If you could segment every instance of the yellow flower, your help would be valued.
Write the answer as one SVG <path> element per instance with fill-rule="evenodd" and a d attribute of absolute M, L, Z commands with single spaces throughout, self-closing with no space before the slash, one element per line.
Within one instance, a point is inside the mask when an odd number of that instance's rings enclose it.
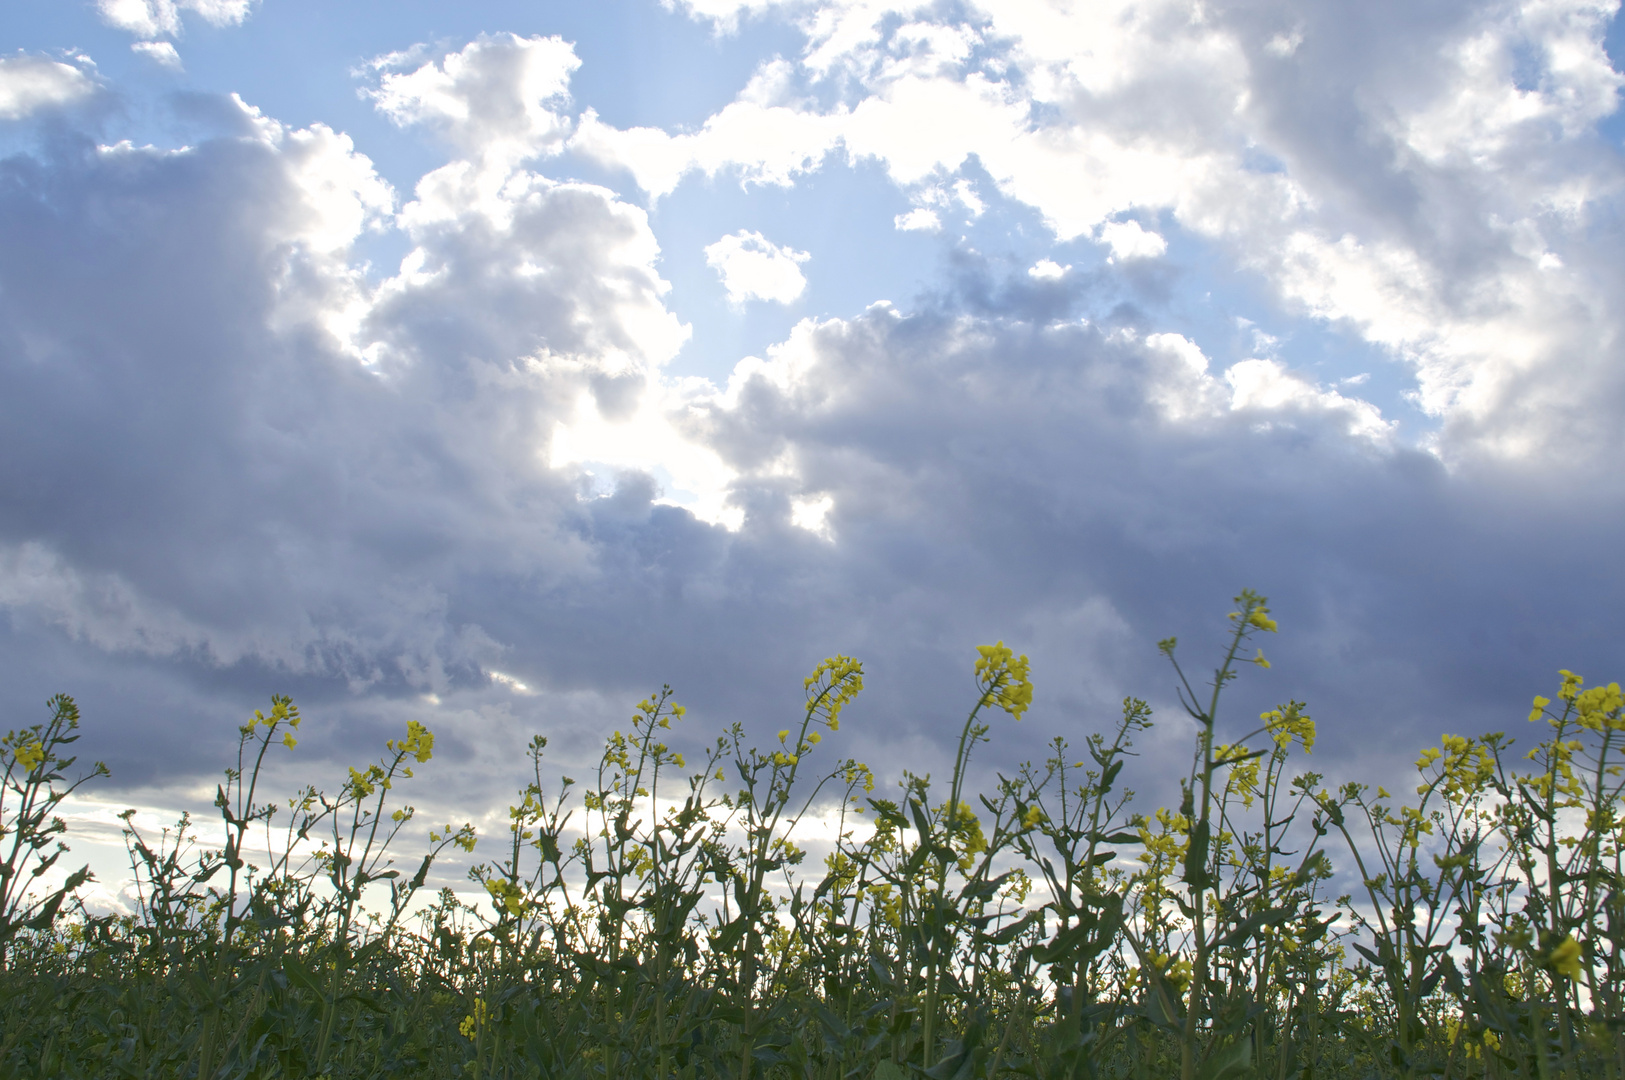
<path fill-rule="evenodd" d="M 682 754 L 679 753 L 673 756 L 673 762 L 678 768 L 682 768 L 686 767 L 686 763 Z"/>
<path fill-rule="evenodd" d="M 1029 677 L 1029 661 L 1026 655 L 1017 656 L 1000 641 L 993 646 L 977 646 L 979 656 L 975 663 L 976 677 L 984 692 L 983 704 L 1000 706 L 1018 721 L 1030 705 L 1033 697 L 1033 686 Z"/>
<path fill-rule="evenodd" d="M 431 758 L 434 739 L 434 734 L 418 721 L 408 720 L 408 737 L 396 746 L 401 752 L 413 754 L 420 763 L 425 762 Z"/>
<path fill-rule="evenodd" d="M 789 732 L 787 728 L 778 732 L 778 738 L 781 743 L 786 742 Z"/>
<path fill-rule="evenodd" d="M 1550 699 L 1537 695 L 1533 700 L 1533 706 L 1528 718 L 1530 722 L 1535 722 L 1540 719 L 1543 714 L 1544 710 L 1550 703 Z"/>
<path fill-rule="evenodd" d="M 296 747 L 297 741 L 293 736 L 291 732 L 287 732 L 284 736 L 283 742 L 285 746 L 291 750 Z"/>
<path fill-rule="evenodd" d="M 1268 616 L 1268 609 L 1261 606 L 1252 611 L 1247 619 L 1251 625 L 1268 632 L 1277 632 L 1277 623 Z"/>
<path fill-rule="evenodd" d="M 724 769 L 719 768 L 715 775 L 715 779 L 719 781 L 724 781 L 726 778 Z"/>
<path fill-rule="evenodd" d="M 484 1000 L 476 998 L 473 1013 L 466 1016 L 459 1026 L 459 1031 L 466 1039 L 475 1040 L 480 1029 L 484 1027 L 487 1021 L 487 1009 Z"/>
<path fill-rule="evenodd" d="M 44 761 L 45 755 L 43 745 L 37 740 L 20 744 L 15 751 L 16 760 L 22 765 L 25 770 L 31 772 Z"/>
<path fill-rule="evenodd" d="M 1572 980 L 1578 980 L 1583 975 L 1580 962 L 1581 944 L 1570 934 L 1552 950 L 1547 960 L 1547 966 Z"/>

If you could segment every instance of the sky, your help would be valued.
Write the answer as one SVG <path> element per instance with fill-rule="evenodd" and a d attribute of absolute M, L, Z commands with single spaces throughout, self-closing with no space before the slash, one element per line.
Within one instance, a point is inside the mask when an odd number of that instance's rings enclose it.
<path fill-rule="evenodd" d="M 1625 377 L 1621 28 L 1615 0 L 1337 2 L 748 0 L 427 3 L 420 0 L 9 0 L 0 28 L 0 728 L 41 722 L 48 695 L 71 693 L 84 711 L 82 754 L 108 761 L 107 805 L 206 806 L 244 718 L 283 692 L 305 711 L 305 737 L 277 775 L 331 787 L 415 719 L 438 733 L 432 781 L 411 796 L 434 815 L 489 823 L 525 778 L 521 748 L 541 731 L 561 772 L 580 768 L 643 695 L 668 682 L 689 711 L 678 745 L 697 748 L 734 721 L 766 739 L 800 713 L 801 679 L 826 655 L 858 656 L 868 676 L 832 753 L 870 760 L 886 785 L 908 770 L 942 774 L 973 692 L 974 646 L 1000 639 L 1032 657 L 1035 705 L 978 752 L 982 778 L 1110 724 L 1126 694 L 1157 708 L 1135 786 L 1161 793 L 1187 768 L 1191 731 L 1155 642 L 1173 634 L 1197 676 L 1211 666 L 1238 590 L 1265 592 L 1280 626 L 1220 717 L 1232 736 L 1274 703 L 1304 700 L 1322 731 L 1312 765 L 1334 779 L 1389 780 L 1440 734 L 1506 730 L 1528 743 L 1527 704 L 1567 667 L 1604 683 L 1622 673 Z"/>

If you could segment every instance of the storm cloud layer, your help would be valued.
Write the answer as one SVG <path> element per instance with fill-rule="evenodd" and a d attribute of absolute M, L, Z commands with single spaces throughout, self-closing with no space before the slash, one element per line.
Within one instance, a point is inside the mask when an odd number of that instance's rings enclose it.
<path fill-rule="evenodd" d="M 1152 777 L 1182 765 L 1184 732 L 1156 640 L 1177 633 L 1199 672 L 1240 587 L 1267 592 L 1283 632 L 1238 692 L 1237 720 L 1289 697 L 1310 702 L 1326 771 L 1383 777 L 1441 732 L 1511 729 L 1560 667 L 1617 679 L 1622 623 L 1620 144 L 1612 124 L 1621 80 L 1605 47 L 1616 4 L 1569 1 L 1438 5 L 729 3 L 693 0 L 672 9 L 726 36 L 773 20 L 798 34 L 799 54 L 766 57 L 725 106 L 686 130 L 616 124 L 571 95 L 584 61 L 569 39 L 504 32 L 376 52 L 353 75 L 377 115 L 439 163 L 397 187 L 355 139 L 320 121 L 296 127 L 219 87 L 172 90 L 148 103 L 180 137 L 127 139 L 136 97 L 80 53 L 16 53 L 0 65 L 0 427 L 0 662 L 9 727 L 34 720 L 47 694 L 72 692 L 86 711 L 86 755 L 108 759 L 117 785 L 186 792 L 221 767 L 237 721 L 274 691 L 293 693 L 312 719 L 301 768 L 359 760 L 411 717 L 442 733 L 436 803 L 479 814 L 508 796 L 514 755 L 534 729 L 578 762 L 648 689 L 671 681 L 703 737 L 734 720 L 768 733 L 796 710 L 801 676 L 833 652 L 865 659 L 869 688 L 841 736 L 885 775 L 938 768 L 969 697 L 973 646 L 999 638 L 1032 656 L 1038 701 L 985 759 L 1002 767 L 1108 722 L 1124 694 L 1152 699 L 1164 723 L 1142 766 Z M 847 173 L 885 187 L 889 234 L 816 243 L 739 218 L 678 251 L 685 191 L 744 201 Z M 924 284 L 821 309 L 846 252 L 923 237 L 937 244 Z M 102 5 L 110 25 L 187 50 L 180 28 L 195 14 L 251 35 L 266 5 Z M 790 327 L 752 355 L 710 355 L 696 325 L 784 309 Z M 669 275 L 684 259 L 715 278 L 715 313 L 685 309 Z"/>

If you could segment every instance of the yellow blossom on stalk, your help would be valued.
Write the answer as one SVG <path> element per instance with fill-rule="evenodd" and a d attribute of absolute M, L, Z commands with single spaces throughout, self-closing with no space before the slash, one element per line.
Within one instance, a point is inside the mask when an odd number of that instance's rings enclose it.
<path fill-rule="evenodd" d="M 1618 683 L 1612 683 L 1605 686 L 1597 686 L 1580 693 L 1575 700 L 1581 726 L 1590 730 L 1599 731 L 1606 727 L 1618 729 L 1622 709 L 1625 705 L 1625 698 Z"/>
<path fill-rule="evenodd" d="M 459 1033 L 469 1040 L 475 1040 L 480 1029 L 484 1027 L 487 1021 L 487 1007 L 483 999 L 477 998 L 474 1005 L 474 1011 L 465 1017 L 459 1026 Z"/>
<path fill-rule="evenodd" d="M 808 742 L 813 745 L 815 745 L 821 742 L 821 733 L 815 731 L 808 734 Z"/>
<path fill-rule="evenodd" d="M 1024 654 L 1018 657 L 1001 640 L 994 645 L 977 647 L 979 656 L 975 663 L 976 678 L 984 692 L 983 705 L 998 705 L 1018 721 L 1030 705 L 1033 697 L 1033 687 L 1029 675 L 1029 658 Z"/>
<path fill-rule="evenodd" d="M 821 661 L 812 674 L 804 680 L 810 718 L 825 724 L 832 730 L 838 730 L 840 712 L 863 690 L 862 662 L 848 656 L 838 655 Z"/>
<path fill-rule="evenodd" d="M 1559 673 L 1564 683 L 1559 691 L 1559 696 L 1562 700 L 1572 702 L 1580 692 L 1579 688 L 1583 683 L 1583 677 L 1565 669 L 1560 669 Z"/>
<path fill-rule="evenodd" d="M 715 779 L 719 781 L 724 781 L 726 778 L 724 769 L 719 768 L 715 775 Z"/>
<path fill-rule="evenodd" d="M 673 763 L 679 768 L 687 767 L 682 753 L 674 754 Z"/>
<path fill-rule="evenodd" d="M 1177 993 L 1183 994 L 1192 979 L 1193 969 L 1189 959 L 1180 958 L 1151 951 L 1148 957 L 1152 962 L 1153 967 L 1174 987 Z"/>
<path fill-rule="evenodd" d="M 386 744 L 391 751 L 415 756 L 418 762 L 425 762 L 431 758 L 434 739 L 434 734 L 416 720 L 408 720 L 408 736 L 403 740 L 390 740 Z"/>
<path fill-rule="evenodd" d="M 22 743 L 15 748 L 15 756 L 18 763 L 22 765 L 25 770 L 31 772 L 44 761 L 45 755 L 43 744 L 36 740 Z"/>
<path fill-rule="evenodd" d="M 483 884 L 491 897 L 495 906 L 515 917 L 522 915 L 527 907 L 522 890 L 516 885 L 504 879 L 498 878 L 489 878 Z"/>
<path fill-rule="evenodd" d="M 1537 721 L 1543 716 L 1545 708 L 1551 703 L 1549 698 L 1537 695 L 1533 700 L 1533 706 L 1528 718 L 1529 722 L 1533 723 Z"/>
<path fill-rule="evenodd" d="M 297 741 L 290 732 L 284 734 L 283 742 L 286 747 L 291 750 L 295 748 L 297 744 Z"/>
<path fill-rule="evenodd" d="M 1311 717 L 1303 711 L 1304 703 L 1293 701 L 1282 707 L 1261 714 L 1259 718 L 1265 722 L 1266 729 L 1278 747 L 1285 748 L 1295 737 L 1302 745 L 1306 753 L 1311 753 L 1316 740 L 1316 726 Z"/>
<path fill-rule="evenodd" d="M 787 728 L 778 732 L 778 740 L 782 743 L 786 742 L 789 732 Z"/>
<path fill-rule="evenodd" d="M 1581 952 L 1581 944 L 1570 934 L 1552 950 L 1547 960 L 1548 967 L 1572 980 L 1578 980 L 1583 975 L 1580 962 Z"/>
<path fill-rule="evenodd" d="M 1047 817 L 1041 809 L 1036 805 L 1029 808 L 1022 818 L 1023 827 L 1030 829 L 1038 827 L 1047 821 Z"/>
<path fill-rule="evenodd" d="M 371 769 L 365 774 L 353 767 L 349 767 L 350 786 L 357 798 L 365 798 L 375 789 L 371 779 Z"/>
<path fill-rule="evenodd" d="M 1276 632 L 1278 627 L 1277 622 L 1269 617 L 1267 608 L 1261 605 L 1251 612 L 1247 621 L 1253 626 L 1268 632 Z"/>
<path fill-rule="evenodd" d="M 1260 769 L 1260 758 L 1250 755 L 1245 746 L 1234 746 L 1226 745 L 1218 748 L 1218 757 L 1232 761 L 1227 789 L 1240 795 L 1246 807 L 1251 808 L 1258 793 L 1258 784 Z"/>

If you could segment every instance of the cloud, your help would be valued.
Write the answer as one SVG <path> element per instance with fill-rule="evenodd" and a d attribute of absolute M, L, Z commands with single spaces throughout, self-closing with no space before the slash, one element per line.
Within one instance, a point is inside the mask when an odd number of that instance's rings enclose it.
<path fill-rule="evenodd" d="M 131 44 L 132 51 L 149 59 L 161 66 L 177 71 L 182 70 L 182 61 L 173 44 L 167 41 L 143 41 Z"/>
<path fill-rule="evenodd" d="M 1342 415 L 1349 434 L 1381 442 L 1391 435 L 1395 425 L 1383 419 L 1380 410 L 1368 402 L 1346 398 L 1334 390 L 1324 390 L 1289 372 L 1279 362 L 1263 359 L 1249 359 L 1231 366 L 1224 374 L 1233 391 L 1231 409 L 1259 411 L 1267 415 L 1289 408 L 1299 411 Z"/>
<path fill-rule="evenodd" d="M 396 217 L 391 192 L 346 137 L 320 126 L 294 130 L 230 101 L 245 133 L 174 151 L 119 144 L 84 155 L 0 162 L 0 227 L 12 240 L 0 255 L 1 514 L 0 595 L 13 633 L 63 640 L 93 655 L 148 658 L 197 717 L 216 711 L 211 691 L 188 682 L 192 671 L 246 687 L 300 680 L 334 683 L 342 694 L 442 694 L 500 663 L 505 650 L 472 612 L 460 612 L 464 575 L 513 575 L 544 591 L 592 569 L 591 520 L 573 469 L 546 460 L 556 429 L 588 407 L 625 417 L 641 398 L 650 369 L 670 358 L 687 331 L 664 307 L 646 215 L 603 189 L 455 161 L 427 175 Z M 411 246 L 399 273 L 372 284 L 350 248 L 366 228 L 399 225 Z M 135 772 L 193 760 L 182 726 L 119 754 Z M 482 533 L 481 554 L 465 547 L 467 529 Z"/>
<path fill-rule="evenodd" d="M 483 35 L 463 49 L 421 64 L 409 72 L 393 69 L 416 62 L 416 52 L 390 54 L 373 60 L 372 68 L 379 73 L 378 86 L 367 93 L 379 109 L 398 125 L 423 124 L 446 134 L 465 152 L 473 150 L 515 161 L 559 150 L 570 131 L 570 120 L 554 109 L 567 103 L 570 75 L 581 65 L 572 45 L 555 36 L 523 38 L 512 34 Z"/>
<path fill-rule="evenodd" d="M 1154 232 L 1146 231 L 1137 221 L 1130 220 L 1121 222 L 1108 222 L 1100 227 L 1100 240 L 1111 248 L 1113 260 L 1124 261 L 1159 257 L 1167 251 L 1167 244 L 1163 237 Z"/>
<path fill-rule="evenodd" d="M 942 230 L 942 223 L 937 213 L 929 208 L 919 207 L 902 214 L 896 215 L 893 223 L 899 231 L 923 231 L 936 232 Z"/>
<path fill-rule="evenodd" d="M 96 91 L 96 83 L 82 67 L 38 56 L 19 53 L 8 57 L 0 57 L 0 120 L 16 120 L 35 112 L 84 100 Z"/>
<path fill-rule="evenodd" d="M 661 0 L 663 6 L 669 9 L 680 7 L 694 19 L 712 21 L 720 32 L 731 33 L 737 29 L 741 17 L 758 15 L 783 2 L 783 0 Z"/>
<path fill-rule="evenodd" d="M 1623 515 L 1607 439 L 1620 411 L 1613 337 L 1617 239 L 1604 222 L 1612 163 L 1554 91 L 1546 118 L 1479 145 L 1441 121 L 1438 159 L 1400 137 L 1449 93 L 1404 52 L 1386 68 L 1373 59 L 1408 33 L 1420 54 L 1483 31 L 1529 33 L 1474 11 L 1361 39 L 1314 12 L 1218 9 L 1202 24 L 1177 4 L 1068 9 L 1014 0 L 980 22 L 880 4 L 808 9 L 809 50 L 693 132 L 621 131 L 565 112 L 575 52 L 553 38 L 486 37 L 440 56 L 420 49 L 379 62 L 373 99 L 389 117 L 436 133 L 446 157 L 398 192 L 347 135 L 324 126 L 290 127 L 229 96 L 212 102 L 223 132 L 182 149 L 60 141 L 0 162 L 0 684 L 17 710 L 66 688 L 85 705 L 87 741 L 126 785 L 151 779 L 175 793 L 218 767 L 236 718 L 274 691 L 295 693 L 309 717 L 301 775 L 357 759 L 414 717 L 442 732 L 433 799 L 467 809 L 497 802 L 529 729 L 547 729 L 562 765 L 592 759 L 600 734 L 657 680 L 670 679 L 708 732 L 735 720 L 776 730 L 811 665 L 836 651 L 863 657 L 869 678 L 837 752 L 941 773 L 943 718 L 963 713 L 974 646 L 1000 637 L 1033 656 L 1040 700 L 978 759 L 993 768 L 1038 755 L 1057 732 L 1078 741 L 1134 693 L 1159 708 L 1142 784 L 1153 790 L 1189 745 L 1155 640 L 1175 633 L 1198 665 L 1240 586 L 1268 591 L 1283 625 L 1273 670 L 1236 688 L 1235 718 L 1297 696 L 1321 719 L 1327 774 L 1400 766 L 1433 731 L 1508 727 L 1559 665 L 1608 677 L 1623 592 L 1612 559 Z M 1321 374 L 1312 357 L 1236 329 L 1228 313 L 1181 323 L 1168 312 L 1220 306 L 1140 303 L 1157 266 L 1090 265 L 1087 243 L 975 264 L 988 284 L 803 322 L 717 385 L 666 374 L 689 332 L 666 284 L 650 211 L 565 170 L 571 149 L 624 163 L 647 193 L 669 192 L 690 171 L 790 184 L 840 151 L 881 165 L 916 211 L 997 217 L 1015 204 L 1042 240 L 1168 237 L 1163 263 L 1194 247 L 1247 287 L 1416 371 L 1443 421 L 1439 450 L 1401 438 L 1368 385 Z M 789 301 L 803 294 L 805 257 L 744 229 L 712 245 L 728 293 Z M 1325 71 L 1333 102 L 1302 113 L 1292 64 Z M 358 245 L 374 231 L 406 251 L 399 264 L 369 271 Z M 826 70 L 843 95 L 792 94 Z M 1302 34 L 1290 55 L 1266 47 L 1279 33 Z M 1572 460 L 1554 452 L 1552 431 L 1573 433 Z"/>
<path fill-rule="evenodd" d="M 737 171 L 742 184 L 792 185 L 796 176 L 815 169 L 838 144 L 844 118 L 811 112 L 787 100 L 789 65 L 781 60 L 764 64 L 735 101 L 707 119 L 699 131 L 674 135 L 653 127 L 618 129 L 603 123 L 592 108 L 585 111 L 569 148 L 608 167 L 628 170 L 640 188 L 656 200 L 670 193 L 687 173 L 698 171 L 712 177 L 725 169 Z"/>
<path fill-rule="evenodd" d="M 246 21 L 255 5 L 255 0 L 97 0 L 97 8 L 104 21 L 110 25 L 144 38 L 181 35 L 182 29 L 181 11 L 191 11 L 213 26 L 239 25 Z"/>
<path fill-rule="evenodd" d="M 789 304 L 803 293 L 807 283 L 799 265 L 811 259 L 808 253 L 773 244 L 758 232 L 740 230 L 718 240 L 704 249 L 708 265 L 716 270 L 731 303 L 738 304 L 753 299 Z"/>
<path fill-rule="evenodd" d="M 1026 0 L 952 10 L 906 2 L 840 0 L 783 8 L 807 36 L 798 62 L 774 62 L 768 98 L 757 85 L 690 134 L 614 129 L 588 116 L 573 145 L 596 159 L 629 167 L 647 192 L 664 196 L 688 173 L 737 169 L 745 179 L 789 185 L 842 149 L 850 160 L 872 159 L 924 204 L 895 222 L 923 228 L 943 209 L 928 196 L 988 175 L 1002 198 L 1035 209 L 1059 242 L 1096 234 L 1119 262 L 1164 256 L 1168 239 L 1124 215 L 1150 215 L 1259 281 L 1285 316 L 1317 320 L 1386 353 L 1418 387 L 1416 401 L 1441 427 L 1432 449 L 1457 464 L 1477 455 L 1598 457 L 1618 452 L 1619 427 L 1572 405 L 1577 401 L 1625 403 L 1625 361 L 1610 343 L 1625 341 L 1611 299 L 1621 287 L 1612 210 L 1625 186 L 1625 160 L 1598 138 L 1597 124 L 1618 109 L 1620 80 L 1602 44 L 1613 7 L 1584 0 L 1448 8 L 1434 17 L 1397 5 L 1378 23 L 1335 9 L 1272 4 L 1208 9 L 1195 19 L 1186 0 L 1065 6 Z M 736 3 L 688 7 L 693 15 L 726 20 L 746 10 Z"/>

